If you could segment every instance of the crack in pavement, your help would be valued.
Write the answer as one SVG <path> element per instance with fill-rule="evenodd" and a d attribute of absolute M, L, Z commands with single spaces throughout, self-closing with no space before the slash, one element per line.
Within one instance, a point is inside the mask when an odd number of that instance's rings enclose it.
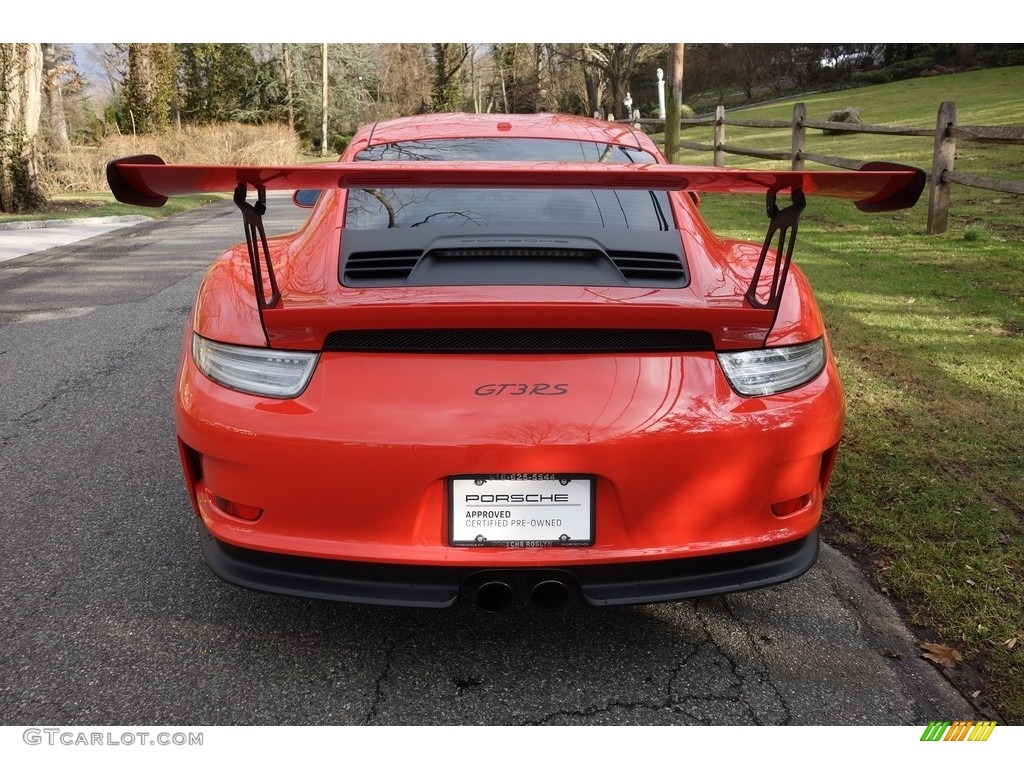
<path fill-rule="evenodd" d="M 735 681 L 726 687 L 737 689 L 734 696 L 711 696 L 696 694 L 684 698 L 692 700 L 713 700 L 730 701 L 741 706 L 752 724 L 786 725 L 791 722 L 792 716 L 784 695 L 771 678 L 766 660 L 752 637 L 750 630 L 738 618 L 725 597 L 717 597 L 710 601 L 699 601 L 695 608 L 695 612 L 703 627 L 708 639 L 707 647 L 713 648 L 715 657 L 709 661 L 709 665 L 722 669 L 722 661 L 729 668 L 722 670 Z M 711 611 L 714 605 L 720 608 L 721 615 L 739 630 L 731 633 L 730 637 L 738 647 L 730 647 L 720 639 L 713 626 Z M 736 659 L 740 653 L 744 654 L 753 666 L 748 672 Z M 782 717 L 772 717 L 770 713 L 772 702 L 782 711 Z M 755 701 L 760 690 L 766 699 L 759 708 Z M 719 718 L 714 724 L 723 724 Z"/>
<path fill-rule="evenodd" d="M 75 378 L 58 383 L 52 391 L 33 407 L 9 419 L 8 424 L 16 428 L 15 432 L 2 435 L 0 439 L 5 445 L 18 436 L 22 427 L 36 425 L 45 419 L 45 411 L 69 395 L 90 391 L 92 387 L 131 368 L 138 356 L 138 350 L 148 343 L 150 338 L 180 329 L 180 320 L 169 320 L 162 324 L 151 327 L 147 332 L 147 338 L 141 339 L 135 344 L 111 355 L 103 361 L 101 365 L 91 368 Z"/>
<path fill-rule="evenodd" d="M 396 646 L 393 638 L 385 654 L 383 669 L 376 679 L 375 684 L 373 701 L 369 710 L 364 720 L 364 725 L 373 725 L 380 714 L 380 708 L 386 698 L 384 688 L 388 681 L 394 660 Z"/>
<path fill-rule="evenodd" d="M 558 718 L 583 719 L 587 720 L 615 711 L 636 711 L 640 710 L 653 712 L 672 711 L 694 721 L 694 724 L 701 724 L 701 721 L 697 720 L 691 715 L 670 705 L 662 705 L 639 702 L 619 701 L 618 700 L 599 706 L 590 707 L 582 711 L 563 710 L 550 713 L 541 718 L 523 721 L 520 725 L 537 726 L 548 725 Z"/>
<path fill-rule="evenodd" d="M 557 710 L 546 714 L 539 718 L 533 718 L 522 721 L 520 725 L 547 725 L 559 718 L 592 719 L 600 715 L 620 710 L 630 711 L 671 712 L 682 715 L 696 724 L 701 724 L 700 720 L 677 706 L 673 688 L 676 680 L 693 657 L 699 653 L 701 645 L 694 647 L 679 661 L 675 664 L 666 682 L 662 701 L 648 702 L 636 700 L 630 701 L 619 699 L 586 708 L 582 710 Z"/>
<path fill-rule="evenodd" d="M 771 674 L 768 661 L 749 624 L 742 620 L 733 608 L 728 596 L 724 596 L 721 601 L 726 612 L 729 616 L 744 633 L 751 650 L 755 654 L 760 665 L 762 673 L 760 681 L 771 690 L 785 715 L 780 722 L 768 723 L 775 725 L 789 725 L 793 719 L 793 715 L 786 698 Z M 758 725 L 766 724 L 755 714 L 755 719 Z M 737 669 L 737 673 L 745 683 L 746 679 Z"/>

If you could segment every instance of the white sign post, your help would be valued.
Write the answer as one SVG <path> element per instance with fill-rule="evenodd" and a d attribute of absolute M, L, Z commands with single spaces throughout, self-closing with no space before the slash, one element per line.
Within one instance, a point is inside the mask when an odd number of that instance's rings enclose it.
<path fill-rule="evenodd" d="M 659 119 L 665 119 L 666 115 L 665 96 L 665 90 L 664 73 L 663 69 L 659 68 L 657 70 L 657 87 L 659 102 Z"/>

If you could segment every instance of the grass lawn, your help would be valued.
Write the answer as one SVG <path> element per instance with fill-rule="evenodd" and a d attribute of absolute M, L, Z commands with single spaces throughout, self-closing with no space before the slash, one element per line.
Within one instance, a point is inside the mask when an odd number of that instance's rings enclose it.
<path fill-rule="evenodd" d="M 27 214 L 8 214 L 0 213 L 0 224 L 13 221 L 56 220 L 89 217 L 99 217 L 129 215 L 145 215 L 154 218 L 161 218 L 177 214 L 213 201 L 227 198 L 215 195 L 194 195 L 170 198 L 166 204 L 159 208 L 146 208 L 118 203 L 110 193 L 79 193 L 50 197 L 42 210 Z"/>

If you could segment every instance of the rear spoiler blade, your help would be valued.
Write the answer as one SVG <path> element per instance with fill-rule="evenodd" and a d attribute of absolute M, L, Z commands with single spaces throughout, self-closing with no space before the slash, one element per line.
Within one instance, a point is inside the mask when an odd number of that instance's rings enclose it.
<path fill-rule="evenodd" d="M 141 155 L 112 161 L 107 167 L 108 184 L 119 202 L 148 207 L 161 207 L 170 196 L 212 192 L 234 192 L 240 184 L 266 190 L 404 187 L 471 187 L 683 190 L 696 192 L 765 194 L 801 190 L 806 196 L 817 195 L 852 200 L 858 208 L 869 213 L 913 207 L 923 190 L 926 176 L 921 169 L 889 163 L 867 163 L 856 171 L 762 171 L 691 166 L 544 162 L 442 162 L 438 161 L 333 163 L 320 165 L 258 166 L 168 165 L 156 155 Z"/>
<path fill-rule="evenodd" d="M 926 175 L 920 169 L 888 163 L 867 163 L 857 171 L 763 171 L 668 165 L 637 165 L 592 163 L 446 162 L 430 161 L 337 163 L 300 166 L 242 166 L 168 165 L 156 155 L 141 155 L 113 161 L 107 165 L 107 181 L 118 202 L 160 208 L 169 196 L 230 191 L 243 216 L 257 307 L 268 348 L 293 335 L 296 308 L 283 308 L 262 224 L 267 190 L 418 187 L 634 189 L 765 195 L 769 227 L 746 297 L 747 305 L 718 327 L 717 342 L 725 346 L 757 340 L 764 345 L 777 317 L 789 269 L 800 215 L 810 194 L 852 200 L 861 211 L 874 212 L 897 210 L 914 206 L 923 190 Z M 793 203 L 781 210 L 776 203 L 778 194 L 788 193 Z M 255 205 L 245 201 L 249 186 L 258 192 Z M 741 339 L 733 338 L 739 326 Z"/>

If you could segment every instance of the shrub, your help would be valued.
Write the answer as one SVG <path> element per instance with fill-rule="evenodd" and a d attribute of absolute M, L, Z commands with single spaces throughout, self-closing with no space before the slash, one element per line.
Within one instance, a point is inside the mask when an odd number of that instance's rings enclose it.
<path fill-rule="evenodd" d="M 105 137 L 98 147 L 74 147 L 69 153 L 54 153 L 44 157 L 40 175 L 40 182 L 46 194 L 107 191 L 105 168 L 110 159 L 140 154 L 157 154 L 169 163 L 224 165 L 282 165 L 300 162 L 302 145 L 299 137 L 285 126 L 271 124 L 259 126 L 229 123 L 185 127 L 180 131 L 133 136 L 118 135 Z"/>
<path fill-rule="evenodd" d="M 968 226 L 964 231 L 963 236 L 963 240 L 967 242 L 976 242 L 983 239 L 984 231 L 982 228 L 974 226 Z"/>
<path fill-rule="evenodd" d="M 330 138 L 329 147 L 335 152 L 340 155 L 347 147 L 352 137 L 351 135 L 341 134 L 333 134 Z"/>
<path fill-rule="evenodd" d="M 927 69 L 932 66 L 934 62 L 931 57 L 917 57 L 897 62 L 886 67 L 885 71 L 891 76 L 892 80 L 901 80 L 915 78 L 919 76 L 922 71 Z"/>
<path fill-rule="evenodd" d="M 856 78 L 857 82 L 867 85 L 880 85 L 888 83 L 892 81 L 892 77 L 886 70 L 880 69 L 864 71 Z"/>

